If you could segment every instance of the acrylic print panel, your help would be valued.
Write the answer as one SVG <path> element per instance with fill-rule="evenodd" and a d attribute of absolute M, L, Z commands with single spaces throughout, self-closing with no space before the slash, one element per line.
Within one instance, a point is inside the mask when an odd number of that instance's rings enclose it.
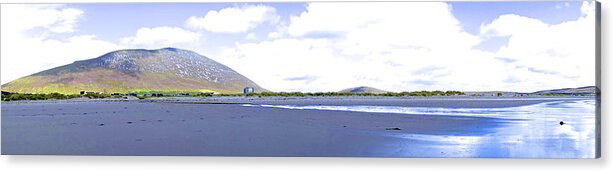
<path fill-rule="evenodd" d="M 2 155 L 186 155 L 209 156 L 408 157 L 524 158 L 596 158 L 600 156 L 599 109 L 599 3 L 594 1 L 551 1 L 547 2 L 304 2 L 282 3 L 185 3 L 1 4 L 1 21 Z"/>

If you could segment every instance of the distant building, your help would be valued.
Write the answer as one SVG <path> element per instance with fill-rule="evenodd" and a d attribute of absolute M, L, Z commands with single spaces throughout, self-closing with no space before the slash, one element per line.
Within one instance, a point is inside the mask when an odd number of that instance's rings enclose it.
<path fill-rule="evenodd" d="M 530 96 L 530 94 L 528 93 L 516 93 L 516 95 L 514 96 L 523 97 Z"/>
<path fill-rule="evenodd" d="M 80 95 L 86 95 L 97 94 L 101 94 L 98 92 L 86 91 L 82 91 L 81 90 Z"/>
<path fill-rule="evenodd" d="M 244 94 L 253 93 L 255 91 L 253 87 L 245 87 L 244 90 Z"/>

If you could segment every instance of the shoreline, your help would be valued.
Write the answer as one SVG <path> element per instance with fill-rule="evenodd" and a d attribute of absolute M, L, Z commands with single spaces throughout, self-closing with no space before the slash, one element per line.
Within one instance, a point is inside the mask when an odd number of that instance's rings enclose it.
<path fill-rule="evenodd" d="M 98 102 L 128 102 L 151 103 L 201 104 L 257 104 L 280 105 L 290 104 L 295 105 L 318 105 L 341 106 L 363 105 L 380 106 L 422 107 L 441 107 L 464 108 L 475 108 L 484 107 L 483 103 L 487 103 L 486 108 L 514 107 L 523 106 L 546 102 L 572 100 L 581 100 L 596 99 L 596 96 L 563 96 L 541 97 L 481 97 L 459 96 L 433 96 L 429 97 L 415 96 L 399 97 L 377 96 L 323 96 L 285 97 L 274 96 L 268 97 L 234 96 L 225 96 L 217 97 L 162 97 L 143 99 L 126 99 L 116 98 L 94 99 L 83 98 L 67 99 L 35 100 L 1 101 L 1 104 L 24 104 L 69 103 Z M 439 101 L 444 101 L 451 104 L 447 104 L 435 103 Z M 494 100 L 501 103 L 488 103 Z"/>

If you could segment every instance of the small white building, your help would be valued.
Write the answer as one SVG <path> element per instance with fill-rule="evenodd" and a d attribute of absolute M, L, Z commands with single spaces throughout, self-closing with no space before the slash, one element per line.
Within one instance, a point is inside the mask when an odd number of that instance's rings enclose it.
<path fill-rule="evenodd" d="M 101 92 L 86 91 L 82 91 L 81 90 L 80 95 L 88 95 L 97 94 L 101 94 Z"/>
<path fill-rule="evenodd" d="M 252 93 L 256 91 L 255 90 L 253 87 L 245 87 L 244 90 L 244 94 Z"/>

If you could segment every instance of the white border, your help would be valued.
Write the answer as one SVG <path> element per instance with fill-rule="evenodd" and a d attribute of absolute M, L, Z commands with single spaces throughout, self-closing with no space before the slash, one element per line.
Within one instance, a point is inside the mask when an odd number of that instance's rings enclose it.
<path fill-rule="evenodd" d="M 293 157 L 271 158 L 221 157 L 120 157 L 84 156 L 0 156 L 0 171 L 6 172 L 21 171 L 60 171 L 64 172 L 77 171 L 128 171 L 139 172 L 144 171 L 148 172 L 171 171 L 181 172 L 186 171 L 278 171 L 335 171 L 339 172 L 350 171 L 354 172 L 373 171 L 391 172 L 416 170 L 423 171 L 461 171 L 470 170 L 474 172 L 498 172 L 551 171 L 561 172 L 572 171 L 577 172 L 614 171 L 614 163 L 609 150 L 609 140 L 613 133 L 608 125 L 612 123 L 610 116 L 610 107 L 614 106 L 608 99 L 613 96 L 610 91 L 612 87 L 610 80 L 611 71 L 608 67 L 613 66 L 609 50 L 614 49 L 609 43 L 613 36 L 608 33 L 609 27 L 613 20 L 610 14 L 610 1 L 603 0 L 602 5 L 602 153 L 601 159 L 511 159 L 422 159 L 400 158 L 299 158 Z M 52 0 L 26 0 L 33 3 L 104 2 L 100 0 L 85 0 L 81 1 L 71 0 L 62 1 Z M 166 2 L 169 0 L 129 0 L 129 2 Z M 0 0 L 0 3 L 25 3 L 20 0 Z M 201 0 L 179 0 L 183 2 L 204 2 Z M 241 2 L 262 2 L 258 0 L 237 0 Z M 110 0 L 105 2 L 127 2 L 124 0 Z M 223 0 L 209 0 L 206 2 L 223 2 Z M 292 0 L 271 0 L 275 2 L 283 2 Z"/>

